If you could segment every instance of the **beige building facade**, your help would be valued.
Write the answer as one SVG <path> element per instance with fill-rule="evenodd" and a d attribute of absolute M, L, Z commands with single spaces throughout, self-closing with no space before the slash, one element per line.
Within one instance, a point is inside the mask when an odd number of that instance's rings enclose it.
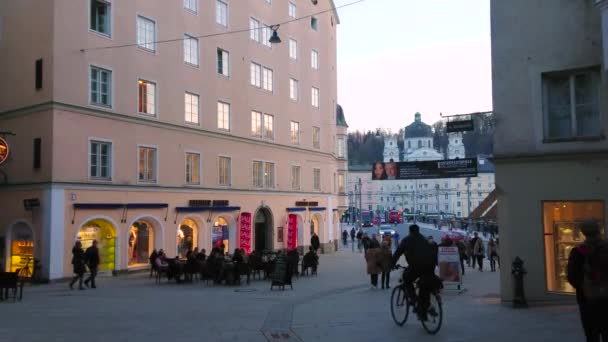
<path fill-rule="evenodd" d="M 606 75 L 602 47 L 608 32 L 602 29 L 602 7 L 597 6 L 601 1 L 564 1 L 542 0 L 533 5 L 523 0 L 505 2 L 496 0 L 491 2 L 493 78 L 493 99 L 496 122 L 494 151 L 495 157 L 501 263 L 508 270 L 516 257 L 523 259 L 527 273 L 524 283 L 526 296 L 530 302 L 574 300 L 573 291 L 566 278 L 567 259 L 572 248 L 584 240 L 579 224 L 586 219 L 595 219 L 605 227 L 608 196 L 608 180 L 605 175 L 608 165 L 608 143 L 605 136 L 607 126 Z M 509 302 L 514 298 L 513 277 L 509 271 L 500 273 L 502 301 Z"/>
<path fill-rule="evenodd" d="M 40 260 L 43 277 L 57 279 L 71 276 L 71 247 L 77 239 L 88 245 L 95 239 L 101 244 L 102 271 L 118 272 L 145 267 L 150 251 L 163 248 L 169 256 L 184 256 L 188 249 L 196 247 L 208 249 L 223 244 L 230 253 L 236 248 L 276 250 L 287 247 L 289 215 L 297 216 L 297 246 L 308 246 L 312 232 L 317 233 L 328 252 L 338 234 L 338 218 L 345 205 L 346 154 L 339 145 L 340 138 L 345 139 L 347 126 L 337 102 L 336 63 L 336 25 L 340 23 L 332 1 L 212 1 L 115 1 L 28 0 L 1 2 L 0 71 L 0 129 L 11 151 L 0 167 L 0 217 L 1 267 L 14 271 L 32 256 Z M 305 18 L 279 27 L 280 44 L 268 43 L 273 31 L 267 26 L 301 17 Z M 230 33 L 245 28 L 248 32 Z"/>

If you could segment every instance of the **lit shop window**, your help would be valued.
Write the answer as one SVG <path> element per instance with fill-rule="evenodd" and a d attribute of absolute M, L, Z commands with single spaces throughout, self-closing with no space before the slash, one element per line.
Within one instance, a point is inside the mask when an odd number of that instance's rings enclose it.
<path fill-rule="evenodd" d="M 543 202 L 543 209 L 546 269 L 547 281 L 547 289 L 552 292 L 559 292 L 572 293 L 576 290 L 567 282 L 567 264 L 570 252 L 575 247 L 583 242 L 585 238 L 581 231 L 581 223 L 587 220 L 592 219 L 599 222 L 603 231 L 604 213 L 604 205 L 603 201 L 573 201 L 571 202 Z"/>

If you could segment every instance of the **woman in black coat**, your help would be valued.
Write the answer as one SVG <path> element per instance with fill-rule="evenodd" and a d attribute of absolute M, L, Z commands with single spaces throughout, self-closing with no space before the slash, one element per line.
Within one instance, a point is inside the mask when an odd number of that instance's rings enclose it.
<path fill-rule="evenodd" d="M 72 257 L 73 271 L 74 275 L 69 285 L 72 290 L 73 286 L 76 281 L 79 280 L 79 290 L 84 290 L 83 283 L 83 277 L 86 270 L 85 267 L 85 253 L 83 249 L 82 250 L 82 245 L 80 241 L 76 241 L 74 246 L 72 250 L 73 258 Z"/>

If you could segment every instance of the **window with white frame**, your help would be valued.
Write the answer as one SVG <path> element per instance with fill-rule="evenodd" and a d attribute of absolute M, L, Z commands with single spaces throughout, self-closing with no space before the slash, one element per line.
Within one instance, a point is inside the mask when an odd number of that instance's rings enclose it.
<path fill-rule="evenodd" d="M 263 24 L 262 25 L 261 29 L 260 27 L 261 33 L 261 42 L 264 46 L 268 47 L 272 47 L 272 44 L 270 43 L 270 39 L 272 35 L 272 30 L 267 25 Z"/>
<path fill-rule="evenodd" d="M 138 156 L 139 154 L 138 169 L 138 178 L 140 182 L 155 183 L 157 182 L 156 168 L 157 162 L 157 149 L 150 147 L 139 147 Z"/>
<path fill-rule="evenodd" d="M 100 0 L 90 0 L 90 24 L 89 28 L 93 31 L 107 36 L 111 36 L 111 4 L 108 2 Z"/>
<path fill-rule="evenodd" d="M 297 191 L 301 190 L 301 167 L 299 166 L 292 165 L 291 168 L 291 189 Z"/>
<path fill-rule="evenodd" d="M 262 136 L 262 118 L 263 114 L 260 112 L 255 111 L 251 111 L 251 132 L 252 136 L 261 138 Z"/>
<path fill-rule="evenodd" d="M 338 176 L 338 192 L 340 193 L 344 193 L 345 191 L 345 182 L 344 184 L 345 177 L 343 173 L 339 173 Z"/>
<path fill-rule="evenodd" d="M 298 56 L 297 49 L 297 41 L 291 38 L 289 40 L 289 55 L 291 59 L 297 60 L 297 54 Z"/>
<path fill-rule="evenodd" d="M 112 145 L 110 142 L 96 141 L 90 141 L 90 171 L 89 175 L 91 179 L 107 180 L 111 180 L 111 175 Z"/>
<path fill-rule="evenodd" d="M 253 86 L 260 88 L 262 84 L 262 66 L 256 63 L 252 62 L 251 61 L 250 68 L 250 84 Z"/>
<path fill-rule="evenodd" d="M 229 77 L 229 52 L 218 47 L 217 52 L 217 73 L 226 77 Z"/>
<path fill-rule="evenodd" d="M 300 144 L 300 134 L 299 123 L 294 121 L 291 121 L 290 126 L 290 140 L 292 144 Z"/>
<path fill-rule="evenodd" d="M 198 125 L 200 121 L 199 120 L 199 95 L 191 93 L 185 92 L 185 120 L 187 123 L 194 124 Z"/>
<path fill-rule="evenodd" d="M 112 71 L 93 66 L 90 66 L 90 103 L 95 105 L 99 105 L 109 107 L 112 105 L 111 99 L 112 83 Z"/>
<path fill-rule="evenodd" d="M 228 25 L 228 4 L 222 1 L 218 0 L 216 0 L 216 20 L 217 24 L 219 24 L 225 27 L 229 26 Z"/>
<path fill-rule="evenodd" d="M 601 133 L 599 99 L 601 78 L 598 67 L 584 70 L 549 73 L 543 75 L 545 119 L 545 138 L 552 139 L 586 137 L 598 137 Z"/>
<path fill-rule="evenodd" d="M 267 189 L 274 189 L 275 187 L 275 164 L 270 162 L 266 162 L 264 165 L 264 184 Z"/>
<path fill-rule="evenodd" d="M 289 2 L 288 5 L 288 13 L 289 17 L 294 18 L 296 18 L 297 13 L 297 9 L 296 5 L 292 2 Z"/>
<path fill-rule="evenodd" d="M 200 153 L 187 152 L 186 155 L 186 184 L 193 185 L 200 185 Z"/>
<path fill-rule="evenodd" d="M 291 78 L 290 79 L 290 99 L 294 101 L 298 101 L 299 97 L 299 84 L 298 80 Z"/>
<path fill-rule="evenodd" d="M 230 129 L 230 104 L 223 102 L 219 101 L 218 104 L 217 108 L 218 128 L 220 129 L 229 131 Z"/>
<path fill-rule="evenodd" d="M 156 34 L 155 23 L 153 20 L 146 18 L 142 16 L 137 16 L 137 43 L 139 47 L 153 52 L 155 51 L 156 43 Z"/>
<path fill-rule="evenodd" d="M 318 70 L 319 68 L 319 55 L 318 51 L 314 50 L 311 50 L 311 66 L 313 70 Z"/>
<path fill-rule="evenodd" d="M 219 177 L 218 181 L 219 185 L 230 186 L 231 184 L 231 158 L 229 157 L 223 157 L 223 156 L 218 158 L 218 167 L 219 165 L 218 173 Z"/>
<path fill-rule="evenodd" d="M 263 89 L 272 92 L 273 90 L 273 70 L 265 67 L 263 68 L 263 72 L 262 85 Z"/>
<path fill-rule="evenodd" d="M 313 168 L 313 191 L 321 191 L 321 169 L 317 168 Z"/>
<path fill-rule="evenodd" d="M 315 87 L 312 87 L 311 90 L 311 105 L 316 108 L 319 108 L 319 89 Z"/>
<path fill-rule="evenodd" d="M 345 152 L 345 142 L 344 138 L 340 137 L 337 140 L 337 152 L 338 158 L 345 158 L 346 153 Z"/>
<path fill-rule="evenodd" d="M 264 138 L 271 140 L 275 139 L 274 138 L 274 116 L 270 114 L 264 114 L 263 119 L 264 117 L 264 121 L 263 130 Z"/>
<path fill-rule="evenodd" d="M 198 9 L 198 0 L 184 0 L 184 8 L 194 13 L 197 13 Z"/>
<path fill-rule="evenodd" d="M 320 128 L 318 127 L 314 127 L 314 125 L 312 130 L 313 134 L 313 147 L 317 149 L 320 149 Z"/>
<path fill-rule="evenodd" d="M 199 40 L 196 38 L 189 35 L 184 35 L 184 41 L 183 39 L 184 49 L 184 62 L 194 66 L 199 66 Z"/>
<path fill-rule="evenodd" d="M 250 39 L 255 41 L 259 43 L 261 41 L 260 34 L 261 36 L 260 27 L 260 22 L 256 19 L 252 18 L 251 17 L 249 21 L 250 23 Z"/>
<path fill-rule="evenodd" d="M 255 188 L 262 188 L 264 187 L 263 166 L 264 163 L 261 161 L 253 161 L 252 164 L 252 186 Z"/>
<path fill-rule="evenodd" d="M 141 79 L 138 82 L 138 109 L 140 113 L 151 115 L 156 115 L 156 83 L 152 82 Z"/>

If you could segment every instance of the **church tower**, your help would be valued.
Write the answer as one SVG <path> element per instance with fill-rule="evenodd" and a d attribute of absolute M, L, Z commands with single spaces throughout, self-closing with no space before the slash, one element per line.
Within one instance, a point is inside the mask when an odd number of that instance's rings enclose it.
<path fill-rule="evenodd" d="M 391 158 L 393 161 L 398 162 L 399 160 L 399 150 L 397 136 L 392 134 L 384 137 L 384 150 L 383 154 L 384 162 L 389 162 Z"/>
<path fill-rule="evenodd" d="M 449 133 L 448 136 L 449 141 L 448 145 L 447 158 L 450 159 L 454 159 L 458 158 L 461 159 L 465 158 L 465 147 L 462 140 L 462 133 Z"/>

